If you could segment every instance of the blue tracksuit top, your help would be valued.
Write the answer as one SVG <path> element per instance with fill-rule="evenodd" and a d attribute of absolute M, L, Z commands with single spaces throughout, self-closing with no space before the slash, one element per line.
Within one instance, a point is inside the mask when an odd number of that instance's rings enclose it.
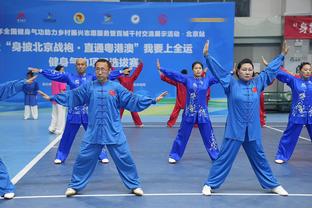
<path fill-rule="evenodd" d="M 86 74 L 80 75 L 77 73 L 75 74 L 67 72 L 59 72 L 55 70 L 42 70 L 40 73 L 48 79 L 60 82 L 65 83 L 69 86 L 71 90 L 76 88 L 87 82 L 91 81 L 96 79 L 95 75 L 84 73 Z M 71 123 L 75 123 L 79 124 L 84 123 L 88 123 L 88 116 L 87 114 L 88 110 L 86 105 L 82 105 L 84 106 L 77 106 L 68 109 L 67 120 Z M 115 79 L 122 74 L 119 70 L 115 70 L 110 72 L 110 79 Z"/>
<path fill-rule="evenodd" d="M 270 62 L 268 66 L 256 77 L 249 81 L 242 81 L 231 74 L 231 70 L 225 70 L 212 56 L 208 55 L 206 61 L 209 69 L 212 73 L 219 81 L 223 87 L 227 96 L 228 114 L 225 129 L 225 133 L 224 137 L 235 140 L 245 141 L 246 131 L 247 130 L 249 141 L 259 140 L 261 139 L 260 114 L 260 95 L 264 88 L 270 84 L 275 78 L 283 62 L 284 56 L 280 55 Z"/>
<path fill-rule="evenodd" d="M 23 91 L 25 95 L 24 100 L 24 105 L 35 106 L 37 105 L 37 96 L 39 88 L 39 86 L 37 82 L 35 81 L 30 84 L 26 83 L 23 87 Z"/>
<path fill-rule="evenodd" d="M 291 108 L 289 116 L 289 122 L 291 122 L 297 124 L 312 124 L 312 78 L 310 77 L 309 79 L 305 80 L 301 78 L 297 77 L 296 77 L 281 70 L 280 70 L 276 78 L 280 81 L 287 84 L 291 89 L 292 93 L 292 101 Z"/>
<path fill-rule="evenodd" d="M 77 88 L 55 96 L 55 97 L 51 99 L 62 105 L 72 108 L 76 106 L 87 105 L 88 107 L 88 118 L 89 116 L 88 128 L 82 141 L 93 144 L 120 144 L 126 141 L 121 122 L 119 109 L 124 108 L 133 112 L 138 112 L 143 110 L 152 104 L 156 103 L 155 99 L 148 97 L 134 94 L 116 82 L 110 80 L 102 84 L 96 80 L 91 82 L 88 82 Z"/>
<path fill-rule="evenodd" d="M 218 81 L 211 73 L 206 73 L 206 76 L 197 78 L 193 76 L 185 75 L 175 71 L 171 71 L 161 68 L 160 71 L 166 76 L 173 80 L 181 83 L 185 85 L 187 91 L 186 104 L 183 113 L 183 118 L 186 122 L 191 123 L 195 123 L 197 118 L 198 123 L 206 123 L 210 122 L 206 100 L 207 91 L 210 86 L 218 82 Z"/>

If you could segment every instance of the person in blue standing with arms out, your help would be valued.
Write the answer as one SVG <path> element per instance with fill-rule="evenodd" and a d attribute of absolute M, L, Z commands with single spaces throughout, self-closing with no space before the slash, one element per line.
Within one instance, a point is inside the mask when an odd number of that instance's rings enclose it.
<path fill-rule="evenodd" d="M 35 80 L 36 76 L 34 76 L 26 81 L 24 80 L 8 81 L 8 82 L 0 84 L 0 101 L 4 100 L 13 96 L 22 91 L 23 89 L 24 84 L 31 84 Z M 11 181 L 6 167 L 1 158 L 0 159 L 0 196 L 4 197 L 6 199 L 10 199 L 14 198 L 15 195 L 14 190 L 14 186 Z"/>
<path fill-rule="evenodd" d="M 118 83 L 108 80 L 111 69 L 111 63 L 105 59 L 98 59 L 95 64 L 95 68 L 97 80 L 85 84 L 75 89 L 53 97 L 46 97 L 47 100 L 53 100 L 62 105 L 70 107 L 80 106 L 84 104 L 88 105 L 88 114 L 89 118 L 88 127 L 81 144 L 80 152 L 74 165 L 71 181 L 68 188 L 65 192 L 66 196 L 71 196 L 76 194 L 86 186 L 97 164 L 97 158 L 105 144 L 115 164 L 119 174 L 126 187 L 131 190 L 134 195 L 141 196 L 144 194 L 142 189 L 140 183 L 135 164 L 132 158 L 122 126 L 120 115 L 120 109 L 124 108 L 130 111 L 137 112 L 141 111 L 161 100 L 168 92 L 163 93 L 155 99 L 149 97 L 137 95 L 129 91 Z"/>
<path fill-rule="evenodd" d="M 299 77 L 294 75 L 290 73 L 286 70 L 280 70 L 277 76 L 277 79 L 282 82 L 287 84 L 291 88 L 292 94 L 292 101 L 288 124 L 286 129 L 281 137 L 277 152 L 276 154 L 275 161 L 278 165 L 284 163 L 290 159 L 293 152 L 297 143 L 302 129 L 305 124 L 309 135 L 312 141 L 312 76 L 311 78 L 312 72 L 311 63 L 307 62 L 303 62 L 297 67 L 299 72 Z"/>
<path fill-rule="evenodd" d="M 64 131 L 59 145 L 54 163 L 59 164 L 63 163 L 67 158 L 71 148 L 72 144 L 77 133 L 81 125 L 83 126 L 86 131 L 88 124 L 88 116 L 87 112 L 88 110 L 86 105 L 82 105 L 80 106 L 76 106 L 73 108 L 68 109 L 67 118 Z M 77 73 L 60 72 L 53 70 L 43 70 L 34 68 L 30 68 L 31 71 L 35 73 L 40 73 L 48 79 L 68 84 L 71 90 L 76 88 L 87 82 L 97 79 L 94 74 L 90 74 L 86 73 L 87 65 L 86 59 L 82 58 L 78 58 L 76 61 L 76 69 Z M 108 163 L 109 161 L 107 155 L 104 150 L 99 156 L 99 160 L 103 163 Z M 115 70 L 110 74 L 110 79 L 115 79 L 123 73 L 122 71 Z"/>
<path fill-rule="evenodd" d="M 182 158 L 187 143 L 191 134 L 194 124 L 197 123 L 206 149 L 212 161 L 218 157 L 219 152 L 217 144 L 209 117 L 206 99 L 208 88 L 219 81 L 214 78 L 214 76 L 207 72 L 204 78 L 203 75 L 203 67 L 202 63 L 197 61 L 192 64 L 193 76 L 188 76 L 176 71 L 171 71 L 161 68 L 159 60 L 157 60 L 157 69 L 161 71 L 164 75 L 171 79 L 175 81 L 183 84 L 186 88 L 187 93 L 186 96 L 186 102 L 182 117 L 182 121 L 177 135 L 170 152 L 168 161 L 170 164 L 174 164 Z"/>
<path fill-rule="evenodd" d="M 209 69 L 212 73 L 219 81 L 223 87 L 227 96 L 228 108 L 228 115 L 225 130 L 224 137 L 219 156 L 213 163 L 208 177 L 202 190 L 203 195 L 211 195 L 211 191 L 220 187 L 225 180 L 230 171 L 232 165 L 241 146 L 243 146 L 253 169 L 261 185 L 265 189 L 269 189 L 274 193 L 284 196 L 288 195 L 287 191 L 278 183 L 272 172 L 263 150 L 261 139 L 261 130 L 259 114 L 260 102 L 260 95 L 266 86 L 270 85 L 275 78 L 278 72 L 280 67 L 283 63 L 284 57 L 288 50 L 286 42 L 284 41 L 282 53 L 273 60 L 269 64 L 258 76 L 254 77 L 254 67 L 252 61 L 248 59 L 243 59 L 237 66 L 236 72 L 237 78 L 231 74 L 231 70 L 226 70 L 210 55 L 208 55 L 209 42 L 207 41 L 204 47 L 203 52 L 205 58 Z"/>

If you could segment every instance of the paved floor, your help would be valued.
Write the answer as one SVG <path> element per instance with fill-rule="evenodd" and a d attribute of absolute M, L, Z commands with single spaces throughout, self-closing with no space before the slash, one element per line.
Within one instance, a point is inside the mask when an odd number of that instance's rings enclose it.
<path fill-rule="evenodd" d="M 263 129 L 263 145 L 272 169 L 279 181 L 291 194 L 287 197 L 281 197 L 262 190 L 253 172 L 243 149 L 241 149 L 229 176 L 221 188 L 210 197 L 205 197 L 200 194 L 203 183 L 207 177 L 211 162 L 202 142 L 198 129 L 194 129 L 182 160 L 173 166 L 167 163 L 169 150 L 176 135 L 178 128 L 166 128 L 164 123 L 165 117 L 151 118 L 143 117 L 145 128 L 134 128 L 130 117 L 125 116 L 123 120 L 127 137 L 139 174 L 145 194 L 143 197 L 135 197 L 123 186 L 112 160 L 108 165 L 98 164 L 89 184 L 76 198 L 64 198 L 64 192 L 70 179 L 73 164 L 79 149 L 79 144 L 84 131 L 80 130 L 71 152 L 69 159 L 62 165 L 54 165 L 53 162 L 57 146 L 52 143 L 57 141 L 56 137 L 47 133 L 47 126 L 49 122 L 49 113 L 42 112 L 39 121 L 23 121 L 19 112 L 10 113 L 1 113 L 0 120 L 3 133 L 0 139 L 2 146 L 0 150 L 1 157 L 8 166 L 11 176 L 17 180 L 16 189 L 17 197 L 13 200 L 0 200 L 0 207 L 30 207 L 34 208 L 51 207 L 135 207 L 139 208 L 162 207 L 216 207 L 220 208 L 227 207 L 312 207 L 311 173 L 312 167 L 311 142 L 305 129 L 303 131 L 292 158 L 287 164 L 278 165 L 273 162 L 277 146 L 281 135 L 286 125 L 288 114 L 268 114 L 268 127 Z M 211 115 L 215 134 L 220 145 L 222 140 L 224 128 L 224 116 Z M 38 157 L 23 172 L 19 172 L 36 156 Z M 20 178 L 13 177 L 19 174 Z"/>

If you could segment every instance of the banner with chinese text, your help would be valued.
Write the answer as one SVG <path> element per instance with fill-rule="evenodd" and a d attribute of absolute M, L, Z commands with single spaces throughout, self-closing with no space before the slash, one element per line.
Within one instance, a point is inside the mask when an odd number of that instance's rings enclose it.
<path fill-rule="evenodd" d="M 127 66 L 137 66 L 139 58 L 144 62 L 144 68 L 136 82 L 134 92 L 154 96 L 165 90 L 169 90 L 169 97 L 176 97 L 175 88 L 161 81 L 156 68 L 156 60 L 159 59 L 162 67 L 172 70 L 188 69 L 188 74 L 192 73 L 191 64 L 198 59 L 205 65 L 202 50 L 206 39 L 210 40 L 210 53 L 226 68 L 231 70 L 233 65 L 234 15 L 235 7 L 234 3 L 117 3 L 70 1 L 45 1 L 35 0 L 29 1 L 12 0 L 0 2 L 0 32 L 1 82 L 14 79 L 25 78 L 28 66 L 46 69 L 53 69 L 56 65 L 61 64 L 65 66 L 66 71 L 75 72 L 75 59 L 79 57 L 86 57 L 88 64 L 88 72 L 93 73 L 94 62 L 99 58 L 106 58 L 110 60 L 115 68 L 120 69 Z M 42 91 L 50 92 L 50 81 L 41 76 L 38 80 Z M 224 97 L 223 89 L 219 85 L 211 87 L 212 97 Z"/>
<path fill-rule="evenodd" d="M 312 16 L 285 16 L 284 33 L 285 39 L 312 39 Z"/>

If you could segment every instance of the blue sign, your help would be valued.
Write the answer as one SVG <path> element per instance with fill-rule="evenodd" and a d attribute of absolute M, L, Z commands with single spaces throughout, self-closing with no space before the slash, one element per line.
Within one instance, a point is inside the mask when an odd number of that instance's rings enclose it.
<path fill-rule="evenodd" d="M 108 58 L 116 69 L 131 66 L 136 67 L 140 58 L 144 63 L 144 68 L 135 84 L 135 92 L 155 96 L 165 90 L 169 90 L 169 97 L 175 97 L 175 88 L 161 81 L 156 66 L 156 60 L 159 59 L 162 67 L 178 71 L 187 68 L 190 75 L 192 63 L 197 60 L 204 62 L 202 51 L 205 41 L 210 40 L 210 53 L 228 69 L 232 69 L 233 63 L 234 17 L 235 7 L 234 3 L 118 3 L 67 1 L 12 0 L 0 2 L 0 34 L 1 82 L 25 77 L 28 66 L 46 69 L 53 69 L 56 65 L 61 64 L 65 66 L 66 71 L 75 72 L 75 59 L 81 57 L 86 58 L 88 63 L 88 72 L 93 73 L 94 62 L 99 58 Z M 41 90 L 50 93 L 50 81 L 40 76 L 39 81 Z M 221 86 L 214 86 L 211 91 L 213 97 L 225 97 Z"/>

